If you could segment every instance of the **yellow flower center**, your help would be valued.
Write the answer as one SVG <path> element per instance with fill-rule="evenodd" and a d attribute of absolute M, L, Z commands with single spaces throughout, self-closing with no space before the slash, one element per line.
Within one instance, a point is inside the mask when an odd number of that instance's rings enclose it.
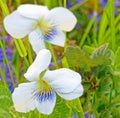
<path fill-rule="evenodd" d="M 51 26 L 48 22 L 45 22 L 44 18 L 41 18 L 35 25 L 34 27 L 36 28 L 34 29 L 39 28 L 43 35 L 47 35 L 52 28 L 52 24 Z"/>
<path fill-rule="evenodd" d="M 43 90 L 46 94 L 47 93 L 52 89 L 50 85 L 44 80 L 43 79 L 39 79 L 37 83 L 38 85 L 37 84 L 37 89 L 38 93 L 42 92 Z"/>

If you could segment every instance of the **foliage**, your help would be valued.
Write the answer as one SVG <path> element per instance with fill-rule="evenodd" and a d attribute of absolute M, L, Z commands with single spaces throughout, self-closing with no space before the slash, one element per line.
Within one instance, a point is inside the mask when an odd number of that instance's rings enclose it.
<path fill-rule="evenodd" d="M 15 110 L 13 104 L 11 95 L 13 94 L 8 90 L 7 83 L 5 76 L 7 74 L 5 68 L 3 71 L 1 66 L 0 69 L 0 118 L 34 118 L 32 117 L 39 118 L 72 118 L 72 115 L 75 114 L 80 118 L 83 114 L 83 112 L 88 112 L 89 114 L 93 114 L 95 118 L 120 118 L 120 33 L 120 15 L 115 13 L 119 12 L 119 8 L 114 8 L 114 0 L 109 0 L 104 8 L 100 5 L 100 1 L 94 0 L 85 0 L 81 3 L 76 4 L 76 0 L 69 0 L 72 2 L 72 6 L 68 8 L 77 16 L 78 23 L 73 31 L 66 33 L 67 39 L 66 43 L 64 48 L 57 47 L 52 45 L 51 49 L 56 60 L 55 64 L 58 61 L 63 62 L 57 65 L 59 68 L 64 67 L 70 68 L 80 73 L 82 77 L 82 83 L 84 86 L 84 94 L 81 98 L 71 101 L 66 101 L 62 99 L 57 96 L 57 103 L 53 113 L 49 116 L 41 114 L 36 110 L 32 111 L 28 113 L 20 113 Z M 7 34 L 4 29 L 3 23 L 1 23 L 1 28 L 2 28 L 0 40 L 0 49 L 1 47 L 4 54 L 4 58 L 1 62 L 5 65 L 8 65 L 9 68 L 10 78 L 12 82 L 13 76 L 16 76 L 16 81 L 13 85 L 15 88 L 17 85 L 25 80 L 23 76 L 29 66 L 33 62 L 35 55 L 28 41 L 27 37 L 24 38 L 24 40 L 18 40 L 11 37 L 11 42 L 7 42 L 2 38 L 9 34 Z M 57 0 L 59 1 L 51 0 L 40 0 L 42 1 L 36 0 L 16 0 L 12 1 L 2 0 L 0 2 L 1 12 L 1 22 L 4 18 L 6 16 L 15 9 L 22 3 L 28 3 L 41 4 L 46 5 L 50 9 L 57 6 L 61 6 L 66 7 L 66 0 Z M 12 60 L 12 64 L 13 70 L 10 69 L 10 64 L 5 51 L 5 46 L 8 45 L 13 51 Z M 93 13 L 90 19 L 89 17 L 92 10 Z M 100 17 L 99 21 L 96 21 L 97 17 Z M 14 75 L 11 74 L 11 71 L 14 71 Z"/>

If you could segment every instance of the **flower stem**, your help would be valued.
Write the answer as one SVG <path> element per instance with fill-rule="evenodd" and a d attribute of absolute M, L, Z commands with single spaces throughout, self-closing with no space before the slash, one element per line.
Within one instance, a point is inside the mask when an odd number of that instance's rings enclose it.
<path fill-rule="evenodd" d="M 66 8 L 66 0 L 64 0 L 64 8 Z"/>
<path fill-rule="evenodd" d="M 57 60 L 55 56 L 54 51 L 51 45 L 52 44 L 50 44 L 46 42 L 45 43 L 45 44 L 48 50 L 49 49 L 51 51 L 53 59 L 56 69 L 60 68 L 58 66 Z"/>

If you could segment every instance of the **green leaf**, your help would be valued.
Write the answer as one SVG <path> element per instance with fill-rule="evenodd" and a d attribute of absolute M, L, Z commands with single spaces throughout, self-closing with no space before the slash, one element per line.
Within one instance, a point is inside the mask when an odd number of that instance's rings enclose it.
<path fill-rule="evenodd" d="M 114 56 L 113 52 L 109 49 L 108 48 L 108 44 L 105 44 L 99 47 L 92 53 L 91 58 L 92 59 L 94 64 L 96 65 L 109 64 L 113 62 Z"/>
<path fill-rule="evenodd" d="M 114 61 L 115 68 L 118 67 L 118 65 L 120 65 L 120 47 L 118 47 L 118 49 L 116 50 L 116 52 L 115 52 L 115 60 Z M 120 67 L 120 66 L 119 67 Z"/>
<path fill-rule="evenodd" d="M 110 111 L 106 109 L 106 111 L 105 109 L 102 113 L 101 111 L 99 118 L 113 118 Z"/>
<path fill-rule="evenodd" d="M 10 112 L 2 108 L 0 108 L 0 118 L 13 118 L 11 114 L 9 113 Z"/>
<path fill-rule="evenodd" d="M 9 108 L 12 104 L 11 95 L 10 91 L 3 86 L 0 86 L 0 107 L 7 109 L 9 109 Z"/>
<path fill-rule="evenodd" d="M 72 68 L 77 67 L 82 68 L 86 70 L 90 70 L 90 67 L 93 66 L 92 63 L 93 65 L 92 61 L 89 56 L 82 51 L 79 47 L 67 47 L 65 54 L 67 60 L 70 67 L 74 67 Z"/>
<path fill-rule="evenodd" d="M 9 90 L 3 86 L 0 86 L 0 118 L 12 118 L 12 116 L 10 112 L 10 108 L 12 105 L 11 94 Z"/>
<path fill-rule="evenodd" d="M 54 111 L 49 117 L 50 118 L 57 118 L 55 117 L 60 118 L 67 118 L 69 116 L 70 110 L 69 106 L 67 106 L 66 102 L 63 100 L 58 96 L 57 97 L 57 101 Z"/>
<path fill-rule="evenodd" d="M 106 77 L 104 78 L 100 78 L 99 86 L 98 91 L 98 96 L 102 96 L 101 95 L 110 93 L 110 86 L 112 83 L 112 81 L 110 77 Z"/>

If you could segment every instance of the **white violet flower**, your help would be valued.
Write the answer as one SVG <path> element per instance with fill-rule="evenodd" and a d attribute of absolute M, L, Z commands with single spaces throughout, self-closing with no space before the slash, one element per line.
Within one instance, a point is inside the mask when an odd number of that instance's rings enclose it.
<path fill-rule="evenodd" d="M 41 49 L 43 50 L 40 50 L 36 57 L 34 61 L 30 66 L 27 71 L 24 75 L 26 79 L 30 81 L 31 82 L 28 82 L 20 84 L 19 85 L 14 91 L 12 95 L 12 101 L 13 99 L 15 109 L 19 112 L 23 112 L 25 113 L 35 109 L 36 107 L 38 110 L 38 111 L 44 114 L 50 114 L 52 113 L 55 106 L 56 100 L 56 93 L 61 97 L 67 100 L 71 100 L 75 99 L 79 97 L 83 94 L 83 87 L 81 83 L 81 78 L 80 74 L 76 72 L 69 69 L 64 68 L 51 71 L 50 70 L 46 70 L 51 60 L 51 55 L 50 51 L 46 49 Z"/>
<path fill-rule="evenodd" d="M 74 27 L 76 24 L 76 18 L 73 14 L 72 12 L 65 8 L 61 7 L 57 7 L 52 9 L 53 10 L 47 10 L 49 9 L 45 6 L 35 5 L 30 4 L 26 4 L 24 5 L 20 5 L 17 10 L 16 10 L 12 13 L 6 17 L 5 17 L 4 21 L 4 25 L 6 30 L 12 37 L 17 38 L 22 38 L 26 36 L 27 35 L 29 36 L 29 40 L 32 46 L 34 51 L 37 53 L 42 49 L 45 48 L 44 41 L 60 46 L 64 47 L 65 37 L 65 36 L 62 30 L 65 31 L 71 31 Z"/>

